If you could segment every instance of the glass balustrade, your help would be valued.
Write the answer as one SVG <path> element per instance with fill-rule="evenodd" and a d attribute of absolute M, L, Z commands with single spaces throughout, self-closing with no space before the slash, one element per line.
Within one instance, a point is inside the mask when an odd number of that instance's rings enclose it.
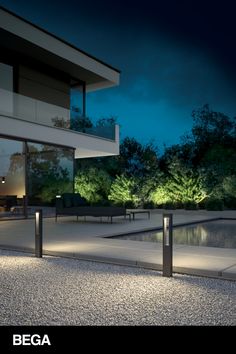
<path fill-rule="evenodd" d="M 0 115 L 3 115 L 24 120 L 35 123 L 42 124 L 63 129 L 70 129 L 82 133 L 111 140 L 115 140 L 115 125 L 86 127 L 86 124 L 83 124 L 83 120 L 87 119 L 83 117 L 78 117 L 79 123 L 77 125 L 75 119 L 71 120 L 70 115 L 70 110 L 62 107 L 51 104 L 25 96 L 0 88 Z"/>

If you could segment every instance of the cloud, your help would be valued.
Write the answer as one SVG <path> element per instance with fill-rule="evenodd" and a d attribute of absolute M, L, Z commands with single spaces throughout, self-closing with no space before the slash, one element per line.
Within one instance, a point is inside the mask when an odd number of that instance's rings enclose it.
<path fill-rule="evenodd" d="M 236 86 L 226 74 L 224 68 L 221 67 L 209 51 L 205 51 L 191 44 L 180 41 L 174 41 L 170 37 L 157 34 L 151 37 L 145 35 L 132 37 L 130 32 L 127 38 L 123 40 L 121 44 L 117 45 L 113 44 L 113 49 L 110 55 L 112 62 L 122 69 L 120 87 L 115 89 L 105 91 L 98 94 L 99 99 L 107 100 L 110 95 L 120 95 L 133 102 L 149 102 L 158 104 L 161 101 L 166 101 L 169 105 L 178 107 L 195 108 L 206 103 L 221 102 L 232 106 L 235 101 Z M 115 43 L 118 42 L 118 38 L 115 38 Z"/>
<path fill-rule="evenodd" d="M 32 1 L 32 7 L 26 0 L 19 3 L 11 0 L 3 0 L 2 3 L 33 21 L 113 66 L 122 70 L 120 86 L 93 94 L 93 103 L 106 112 L 106 104 L 114 115 L 117 111 L 121 116 L 125 115 L 128 119 L 132 119 L 132 111 L 137 116 L 139 111 L 145 112 L 148 107 L 152 107 L 153 115 L 149 109 L 150 119 L 160 115 L 169 119 L 174 115 L 186 122 L 192 109 L 197 108 L 203 104 L 208 103 L 235 115 L 236 109 L 235 98 L 236 94 L 235 73 L 236 50 L 235 44 L 234 13 L 229 6 L 219 6 L 215 3 L 213 8 L 204 1 L 167 1 L 147 0 L 143 2 L 132 0 L 114 2 L 103 0 L 87 2 L 69 0 L 65 3 L 52 0 L 45 5 L 39 0 Z M 130 118 L 124 113 L 129 111 Z M 118 106 L 121 101 L 123 106 Z"/>

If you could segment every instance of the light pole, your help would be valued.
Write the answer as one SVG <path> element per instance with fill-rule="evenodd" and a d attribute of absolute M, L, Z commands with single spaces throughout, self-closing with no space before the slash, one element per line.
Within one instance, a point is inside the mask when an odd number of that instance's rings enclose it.
<path fill-rule="evenodd" d="M 173 216 L 172 214 L 163 214 L 163 276 L 166 277 L 170 277 L 172 276 L 173 260 Z"/>
<path fill-rule="evenodd" d="M 42 258 L 42 248 L 43 244 L 42 239 L 43 235 L 42 224 L 42 209 L 40 209 L 35 211 L 35 256 L 39 258 Z"/>

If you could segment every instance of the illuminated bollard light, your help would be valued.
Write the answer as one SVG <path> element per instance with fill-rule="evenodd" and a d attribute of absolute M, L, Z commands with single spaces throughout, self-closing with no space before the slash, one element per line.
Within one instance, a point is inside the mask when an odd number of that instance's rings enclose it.
<path fill-rule="evenodd" d="M 173 215 L 171 214 L 163 214 L 163 276 L 167 277 L 171 277 L 172 276 L 172 272 L 173 264 L 172 266 L 173 260 L 172 262 L 173 254 Z"/>
<path fill-rule="evenodd" d="M 42 248 L 43 244 L 42 239 L 43 235 L 42 224 L 42 210 L 40 209 L 35 211 L 35 256 L 39 258 L 43 257 L 42 256 Z"/>

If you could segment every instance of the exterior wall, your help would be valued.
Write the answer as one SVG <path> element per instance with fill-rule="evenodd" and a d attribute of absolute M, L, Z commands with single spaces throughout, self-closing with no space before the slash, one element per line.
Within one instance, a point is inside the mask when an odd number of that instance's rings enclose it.
<path fill-rule="evenodd" d="M 70 86 L 69 82 L 65 82 L 61 80 L 58 80 L 44 73 L 38 72 L 35 70 L 22 65 L 20 65 L 19 68 L 18 89 L 18 93 L 22 95 L 26 96 L 65 108 L 70 109 Z"/>
<path fill-rule="evenodd" d="M 0 136 L 0 214 L 13 215 L 9 203 L 13 203 L 17 210 L 26 211 L 27 200 L 32 205 L 51 203 L 57 194 L 74 191 L 74 159 L 87 157 L 119 155 L 119 127 L 115 126 L 115 137 L 113 128 L 107 130 L 100 127 L 83 133 L 66 129 L 73 128 L 71 121 L 70 107 L 72 103 L 81 115 L 85 117 L 85 91 L 92 90 L 118 85 L 120 76 L 119 71 L 80 50 L 8 11 L 0 7 Z M 71 100 L 71 86 L 75 98 Z"/>
<path fill-rule="evenodd" d="M 27 140 L 32 140 L 45 143 L 59 144 L 66 147 L 71 147 L 76 149 L 75 158 L 80 158 L 101 156 L 118 155 L 119 153 L 119 127 L 116 125 L 116 136 L 114 141 L 77 132 L 66 129 L 62 129 L 25 121 L 0 115 L 1 134 L 13 137 L 20 137 Z"/>
<path fill-rule="evenodd" d="M 119 85 L 120 72 L 106 64 L 89 55 L 70 44 L 33 25 L 21 18 L 11 13 L 0 8 L 0 27 L 7 33 L 9 39 L 7 45 L 24 54 L 33 60 L 39 60 L 44 63 L 64 72 L 75 78 L 86 82 L 88 89 L 90 89 L 90 85 L 96 84 L 96 89 L 100 89 L 99 84 L 101 81 L 102 87 L 107 87 Z"/>

